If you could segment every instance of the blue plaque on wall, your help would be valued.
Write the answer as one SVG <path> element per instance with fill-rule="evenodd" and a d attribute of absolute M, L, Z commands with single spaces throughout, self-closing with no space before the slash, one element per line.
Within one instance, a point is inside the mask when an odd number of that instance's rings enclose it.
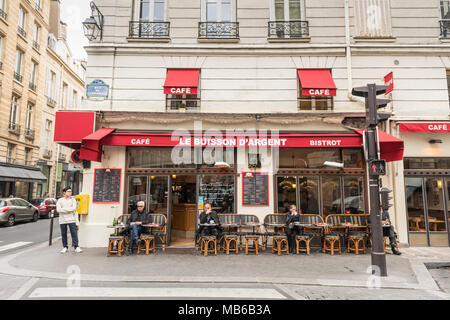
<path fill-rule="evenodd" d="M 103 81 L 98 79 L 91 82 L 91 83 L 87 85 L 86 96 L 89 98 L 108 98 L 109 96 L 109 85 L 108 85 Z"/>

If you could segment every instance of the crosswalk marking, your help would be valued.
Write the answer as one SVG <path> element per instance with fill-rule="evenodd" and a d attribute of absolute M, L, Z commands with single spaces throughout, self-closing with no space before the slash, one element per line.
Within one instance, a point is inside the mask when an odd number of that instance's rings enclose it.
<path fill-rule="evenodd" d="M 225 299 L 229 298 L 244 299 L 286 299 L 286 297 L 274 289 L 230 288 L 145 288 L 95 287 L 83 287 L 75 288 L 57 287 L 55 288 L 36 288 L 29 296 L 29 298 L 91 298 L 95 297 L 116 298 L 217 298 Z"/>
<path fill-rule="evenodd" d="M 9 245 L 0 246 L 0 252 L 2 252 L 8 250 L 13 249 L 27 245 L 32 244 L 32 242 L 14 242 L 16 243 L 7 244 Z"/>

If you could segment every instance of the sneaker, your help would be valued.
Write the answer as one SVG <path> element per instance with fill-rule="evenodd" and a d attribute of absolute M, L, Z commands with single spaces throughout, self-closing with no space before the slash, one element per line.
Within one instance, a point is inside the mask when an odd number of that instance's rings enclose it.
<path fill-rule="evenodd" d="M 79 247 L 78 246 L 75 250 L 76 253 L 80 253 L 83 252 L 81 248 Z"/>
<path fill-rule="evenodd" d="M 69 248 L 65 247 L 59 252 L 62 254 L 66 253 L 68 250 L 68 249 Z"/>

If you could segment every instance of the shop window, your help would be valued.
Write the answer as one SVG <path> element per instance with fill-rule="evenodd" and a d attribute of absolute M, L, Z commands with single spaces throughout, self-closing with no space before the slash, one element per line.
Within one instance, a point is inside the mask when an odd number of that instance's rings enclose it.
<path fill-rule="evenodd" d="M 364 188 L 364 182 L 363 177 L 343 177 L 344 185 L 344 199 L 345 213 L 356 214 L 365 214 Z"/>
<path fill-rule="evenodd" d="M 303 214 L 320 214 L 319 199 L 319 177 L 299 177 L 298 183 L 299 185 L 300 204 L 300 208 Z"/>
<path fill-rule="evenodd" d="M 322 190 L 321 188 L 323 203 L 323 214 L 324 218 L 331 214 L 342 214 L 342 210 L 341 201 L 342 203 L 341 194 L 341 181 L 340 177 L 323 177 L 322 180 Z"/>
<path fill-rule="evenodd" d="M 404 158 L 404 169 L 449 169 L 450 167 L 450 158 Z"/>
<path fill-rule="evenodd" d="M 234 176 L 230 175 L 200 175 L 199 180 L 200 183 L 199 188 L 199 196 L 204 196 L 204 203 L 211 203 L 213 210 L 219 213 L 235 213 L 234 194 L 235 196 L 235 180 Z"/>
<path fill-rule="evenodd" d="M 289 205 L 297 203 L 296 194 L 297 187 L 296 184 L 296 177 L 283 176 L 285 177 L 277 177 L 277 181 L 278 203 L 278 213 L 289 213 Z"/>
<path fill-rule="evenodd" d="M 188 111 L 198 110 L 200 107 L 200 101 L 199 94 L 191 95 L 178 95 L 170 94 L 168 95 L 167 96 L 167 109 L 169 110 Z"/>
<path fill-rule="evenodd" d="M 129 208 L 128 212 L 131 213 L 132 211 L 137 209 L 137 201 L 144 201 L 146 204 L 146 210 L 148 210 L 147 205 L 148 207 L 147 200 L 147 177 L 145 176 L 140 177 L 136 176 L 132 176 L 134 177 L 129 177 L 128 190 L 128 208 Z"/>
<path fill-rule="evenodd" d="M 341 162 L 340 149 L 334 148 L 279 148 L 279 164 L 280 168 L 321 168 L 325 161 Z"/>
<path fill-rule="evenodd" d="M 363 151 L 360 149 L 343 149 L 344 168 L 363 168 L 363 164 L 364 160 L 363 155 Z"/>

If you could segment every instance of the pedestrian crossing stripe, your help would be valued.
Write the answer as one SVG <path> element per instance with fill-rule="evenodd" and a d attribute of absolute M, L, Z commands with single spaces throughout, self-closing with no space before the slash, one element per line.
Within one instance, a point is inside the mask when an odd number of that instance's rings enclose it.
<path fill-rule="evenodd" d="M 1 252 L 17 248 L 25 246 L 34 243 L 32 242 L 17 242 L 9 244 L 2 246 L 0 246 L 0 252 Z"/>

